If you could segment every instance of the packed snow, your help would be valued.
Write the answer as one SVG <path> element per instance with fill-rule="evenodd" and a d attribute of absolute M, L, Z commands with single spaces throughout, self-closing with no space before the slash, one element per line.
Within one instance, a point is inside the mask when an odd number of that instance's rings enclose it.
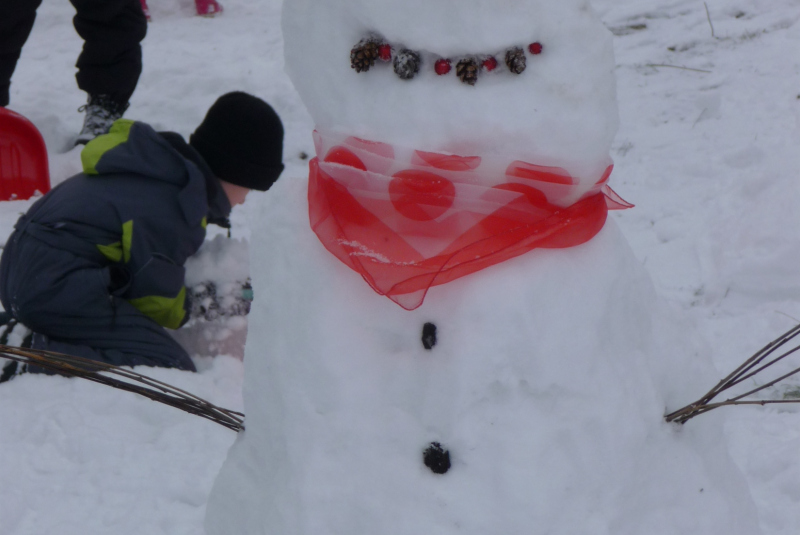
<path fill-rule="evenodd" d="M 797 323 L 800 313 L 795 277 L 798 251 L 795 175 L 800 167 L 800 62 L 794 53 L 800 39 L 800 4 L 795 0 L 713 0 L 706 3 L 691 0 L 597 0 L 595 7 L 614 37 L 621 128 L 610 150 L 616 166 L 611 185 L 637 208 L 611 215 L 671 310 L 655 318 L 672 316 L 679 325 L 693 324 L 704 340 L 689 336 L 657 351 L 664 359 L 659 375 L 679 390 L 665 404 L 691 400 L 768 341 Z M 236 438 L 228 429 L 132 395 L 89 383 L 52 377 L 22 376 L 0 386 L 0 534 L 200 534 L 214 478 Z M 249 240 L 256 298 L 249 328 L 270 309 L 291 338 L 313 347 L 315 335 L 323 335 L 346 355 L 363 340 L 346 339 L 351 320 L 336 311 L 333 301 L 365 300 L 356 317 L 367 323 L 378 309 L 398 331 L 418 320 L 377 294 L 312 241 L 292 207 L 299 204 L 314 124 L 284 71 L 279 0 L 227 0 L 224 15 L 214 19 L 194 18 L 192 1 L 150 0 L 152 21 L 145 44 L 145 70 L 127 116 L 188 135 L 217 96 L 238 88 L 260 96 L 274 105 L 287 124 L 286 171 L 275 192 L 252 194 L 243 210 L 234 212 L 233 238 Z M 718 439 L 715 429 L 722 419 L 730 453 L 747 481 L 765 535 L 793 535 L 800 530 L 799 413 L 794 407 L 729 408 L 695 419 L 677 435 L 679 443 L 702 435 Z M 81 44 L 70 24 L 73 8 L 60 0 L 45 0 L 13 81 L 10 107 L 30 118 L 41 130 L 48 145 L 54 183 L 79 170 L 78 150 L 68 150 L 82 118 L 75 110 L 85 99 L 75 86 L 72 67 Z M 283 392 L 318 388 L 318 400 L 337 394 L 312 379 L 345 374 L 332 357 L 323 369 L 300 369 L 304 362 L 290 362 L 286 374 L 268 374 L 265 352 L 280 352 L 266 336 L 249 337 L 246 371 L 268 375 L 263 385 L 251 382 L 247 389 L 262 388 L 275 404 L 247 413 L 253 418 L 277 418 Z M 241 409 L 243 366 L 237 358 L 197 356 L 200 373 L 192 375 L 170 370 L 140 370 L 232 409 Z M 286 288 L 271 295 L 258 289 L 274 272 L 289 267 L 281 259 L 313 257 L 332 269 L 293 264 L 298 278 L 319 272 L 323 280 L 311 282 L 322 307 L 334 313 L 319 316 L 319 325 L 292 324 L 279 316 L 282 305 L 291 313 L 308 306 Z M 614 378 L 650 401 L 645 406 L 624 409 L 652 413 L 654 430 L 664 409 L 651 397 L 665 386 L 640 384 L 638 371 L 624 368 Z M 484 272 L 437 289 L 450 296 L 468 287 L 476 299 L 489 290 L 512 292 Z M 564 294 L 572 289 L 548 288 L 544 308 L 582 303 L 579 318 L 601 315 L 596 301 Z M 394 335 L 376 333 L 368 347 L 379 346 L 384 357 L 423 350 Z M 593 243 L 565 254 L 577 261 L 623 239 L 611 225 Z M 6 236 L 29 201 L 0 206 L 0 228 Z M 684 369 L 692 354 L 711 356 L 719 371 Z M 517 263 L 548 265 L 557 281 L 566 277 L 537 251 Z M 723 466 L 711 483 L 738 485 L 736 471 Z M 634 507 L 658 496 L 631 496 L 629 522 L 647 513 Z M 300 250 L 278 254 L 263 247 L 277 238 Z M 473 338 L 467 331 L 459 342 L 489 347 L 507 340 Z M 576 443 L 576 451 L 561 453 L 575 465 L 593 445 Z M 482 318 L 498 334 L 508 319 L 500 312 Z M 598 381 L 589 392 L 608 400 L 615 385 Z M 285 428 L 294 438 L 305 432 L 287 420 L 304 408 L 287 411 Z M 500 37 L 473 32 L 481 50 Z M 375 370 L 380 363 L 366 359 L 352 374 Z M 370 430 L 352 420 L 341 422 L 364 437 Z M 554 513 L 586 504 L 564 498 Z M 587 288 L 587 298 L 611 295 L 609 289 Z M 337 471 L 322 458 L 311 458 L 311 466 Z M 737 489 L 741 510 L 748 511 L 747 493 Z M 285 439 L 262 431 L 259 440 L 277 442 Z M 418 458 L 406 476 L 422 477 Z M 791 379 L 775 396 L 800 385 Z M 623 428 L 615 419 L 598 419 L 610 427 Z M 367 393 L 345 392 L 348 403 Z M 559 363 L 545 360 L 535 364 L 555 369 Z M 444 478 L 460 473 L 454 449 L 454 468 Z M 343 70 L 349 71 L 347 52 L 342 53 Z M 346 455 L 331 444 L 333 458 Z M 441 349 L 451 335 L 442 330 Z M 367 453 L 379 455 L 381 442 Z M 677 487 L 693 481 L 669 481 Z M 659 525 L 673 521 L 667 513 Z M 304 383 L 290 383 L 302 374 Z"/>

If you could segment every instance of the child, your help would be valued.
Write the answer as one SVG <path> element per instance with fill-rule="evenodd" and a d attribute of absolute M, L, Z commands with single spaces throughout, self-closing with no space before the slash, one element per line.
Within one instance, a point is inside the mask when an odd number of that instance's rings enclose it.
<path fill-rule="evenodd" d="M 191 307 L 184 284 L 184 262 L 202 246 L 207 222 L 227 226 L 232 205 L 243 203 L 249 190 L 267 191 L 282 172 L 283 125 L 269 104 L 244 92 L 226 93 L 215 102 L 187 144 L 177 133 L 158 133 L 146 124 L 123 119 L 116 121 L 109 134 L 97 137 L 86 146 L 81 155 L 85 172 L 68 179 L 41 198 L 19 220 L 0 257 L 0 302 L 14 318 L 34 331 L 33 349 L 45 349 L 124 366 L 144 365 L 196 370 L 190 358 L 163 328 L 177 329 L 185 323 Z"/>

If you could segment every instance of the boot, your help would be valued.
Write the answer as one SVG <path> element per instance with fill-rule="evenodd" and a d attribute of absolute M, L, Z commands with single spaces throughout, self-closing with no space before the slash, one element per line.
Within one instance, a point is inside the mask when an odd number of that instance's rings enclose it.
<path fill-rule="evenodd" d="M 151 17 L 149 11 L 148 5 L 146 0 L 140 0 L 141 6 L 144 13 L 148 22 L 152 21 L 151 20 Z"/>
<path fill-rule="evenodd" d="M 19 363 L 16 361 L 10 361 L 0 368 L 0 383 L 3 383 L 9 381 L 18 375 L 26 372 L 26 365 Z"/>
<path fill-rule="evenodd" d="M 215 0 L 195 0 L 197 14 L 201 16 L 214 16 L 223 12 L 223 7 Z"/>
<path fill-rule="evenodd" d="M 78 111 L 85 111 L 85 116 L 83 128 L 77 138 L 76 145 L 81 144 L 86 144 L 97 136 L 108 133 L 109 130 L 114 122 L 121 117 L 129 105 L 128 103 L 122 104 L 115 102 L 105 95 L 90 96 L 87 104 L 79 108 Z"/>
<path fill-rule="evenodd" d="M 32 341 L 32 333 L 27 329 L 21 325 L 6 312 L 0 312 L 0 344 L 6 345 L 18 343 L 21 348 L 26 349 L 30 349 Z M 6 382 L 17 376 L 27 372 L 27 365 L 16 361 L 5 359 L 0 356 L 0 383 Z M 11 335 L 15 328 L 17 331 L 12 338 Z M 20 344 L 19 340 L 19 336 L 23 336 Z"/>

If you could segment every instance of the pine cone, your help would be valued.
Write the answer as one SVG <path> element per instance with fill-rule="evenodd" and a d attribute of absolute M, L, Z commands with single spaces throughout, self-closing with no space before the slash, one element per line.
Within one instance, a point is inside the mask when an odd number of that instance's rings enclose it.
<path fill-rule="evenodd" d="M 419 54 L 411 50 L 403 49 L 396 54 L 393 63 L 393 68 L 398 77 L 405 80 L 411 80 L 419 71 L 421 62 L 421 58 Z"/>
<path fill-rule="evenodd" d="M 477 81 L 479 67 L 477 62 L 473 59 L 469 58 L 470 59 L 463 59 L 458 62 L 456 68 L 456 73 L 462 82 L 474 86 Z"/>
<path fill-rule="evenodd" d="M 523 48 L 516 47 L 511 49 L 506 52 L 505 61 L 510 71 L 516 74 L 521 74 L 526 68 L 526 58 Z"/>
<path fill-rule="evenodd" d="M 350 57 L 351 61 L 351 68 L 355 69 L 358 73 L 368 71 L 370 67 L 374 65 L 376 60 L 379 56 L 379 51 L 380 43 L 373 39 L 364 39 L 359 42 L 351 51 Z"/>

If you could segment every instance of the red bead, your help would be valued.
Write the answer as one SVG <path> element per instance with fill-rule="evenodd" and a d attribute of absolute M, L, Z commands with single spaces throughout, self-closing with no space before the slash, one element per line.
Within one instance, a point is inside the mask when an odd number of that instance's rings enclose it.
<path fill-rule="evenodd" d="M 387 62 L 391 60 L 392 56 L 392 52 L 391 45 L 387 44 L 380 45 L 378 50 L 379 58 L 383 61 Z"/>
<path fill-rule="evenodd" d="M 490 72 L 497 68 L 498 64 L 497 60 L 493 57 L 489 57 L 483 61 L 482 65 L 485 70 Z"/>
<path fill-rule="evenodd" d="M 440 59 L 435 62 L 435 71 L 437 75 L 444 75 L 450 72 L 451 68 L 451 64 L 449 59 Z"/>
<path fill-rule="evenodd" d="M 531 44 L 528 46 L 530 53 L 534 55 L 538 55 L 542 53 L 543 49 L 543 45 L 539 42 L 535 42 Z"/>

